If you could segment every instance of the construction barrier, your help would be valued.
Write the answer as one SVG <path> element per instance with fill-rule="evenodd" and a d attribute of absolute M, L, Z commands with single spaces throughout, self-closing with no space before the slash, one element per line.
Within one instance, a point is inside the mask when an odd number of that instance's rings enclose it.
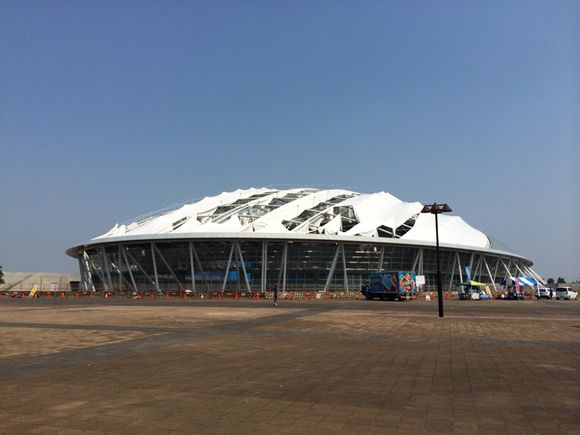
<path fill-rule="evenodd" d="M 178 290 L 174 289 L 157 291 L 149 289 L 149 290 L 136 292 L 131 290 L 119 291 L 102 290 L 92 291 L 77 291 L 73 292 L 57 290 L 53 291 L 38 291 L 34 293 L 34 298 L 56 298 L 61 299 L 74 298 L 75 300 L 90 299 L 101 297 L 107 300 L 111 298 L 125 298 L 138 301 L 144 299 L 157 300 L 162 299 L 168 302 L 172 299 L 193 300 L 249 300 L 258 301 L 262 299 L 274 299 L 274 291 L 256 291 L 228 290 L 224 291 L 218 290 Z M 279 300 L 303 300 L 307 301 L 322 300 L 352 300 L 365 299 L 359 290 L 294 290 L 279 291 Z M 430 292 L 419 293 L 411 294 L 408 300 L 433 300 L 434 293 Z M 13 298 L 27 297 L 31 291 L 15 291 L 9 292 L 0 292 L 0 297 L 4 295 Z M 456 297 L 456 293 L 445 292 L 445 299 Z"/>

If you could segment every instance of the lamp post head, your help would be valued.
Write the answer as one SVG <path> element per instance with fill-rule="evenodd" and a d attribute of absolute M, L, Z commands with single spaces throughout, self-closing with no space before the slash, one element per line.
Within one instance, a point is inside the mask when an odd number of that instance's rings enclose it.
<path fill-rule="evenodd" d="M 431 205 L 424 205 L 423 210 L 422 208 L 421 213 L 424 213 L 439 214 L 447 212 L 451 212 L 452 210 L 448 205 L 447 203 L 441 204 L 435 202 Z"/>

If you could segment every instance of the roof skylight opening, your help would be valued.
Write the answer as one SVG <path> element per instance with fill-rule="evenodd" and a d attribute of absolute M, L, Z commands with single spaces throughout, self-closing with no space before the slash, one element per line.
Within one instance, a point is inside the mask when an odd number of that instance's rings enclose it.
<path fill-rule="evenodd" d="M 308 222 L 309 221 L 316 216 L 320 214 L 334 205 L 354 196 L 357 196 L 354 194 L 341 194 L 321 202 L 310 208 L 305 210 L 293 219 L 287 220 L 282 221 L 282 223 L 287 229 L 291 231 L 307 223 L 310 225 L 313 222 Z"/>
<path fill-rule="evenodd" d="M 395 233 L 397 238 L 399 238 L 403 236 L 411 229 L 412 229 L 415 224 L 418 214 L 413 216 L 406 221 L 396 229 Z"/>
<path fill-rule="evenodd" d="M 172 223 L 172 231 L 174 231 L 180 227 L 187 222 L 188 218 L 187 216 L 186 216 Z"/>
<path fill-rule="evenodd" d="M 377 231 L 378 237 L 389 238 L 394 238 L 394 234 L 393 229 L 384 225 L 380 225 L 382 226 L 377 227 Z"/>
<path fill-rule="evenodd" d="M 360 223 L 360 222 L 352 206 L 341 206 L 337 207 L 334 207 L 335 214 L 341 214 L 341 224 L 342 232 L 347 232 L 355 226 Z"/>

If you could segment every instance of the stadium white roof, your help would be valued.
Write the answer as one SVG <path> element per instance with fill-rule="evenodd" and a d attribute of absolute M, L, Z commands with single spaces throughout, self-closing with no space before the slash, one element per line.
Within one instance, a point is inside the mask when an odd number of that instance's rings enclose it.
<path fill-rule="evenodd" d="M 390 239 L 431 244 L 435 242 L 435 223 L 432 215 L 419 213 L 423 206 L 418 202 L 405 202 L 386 192 L 367 194 L 337 189 L 323 189 L 300 188 L 281 190 L 266 188 L 249 188 L 224 193 L 139 218 L 133 222 L 116 225 L 106 233 L 96 238 L 92 242 L 105 242 L 110 238 L 155 235 L 173 236 L 177 237 L 199 233 L 207 234 L 240 233 L 273 235 L 289 237 L 303 235 L 325 235 L 356 237 Z M 439 239 L 442 244 L 459 245 L 477 248 L 491 248 L 491 241 L 485 234 L 469 225 L 459 216 L 439 215 Z"/>

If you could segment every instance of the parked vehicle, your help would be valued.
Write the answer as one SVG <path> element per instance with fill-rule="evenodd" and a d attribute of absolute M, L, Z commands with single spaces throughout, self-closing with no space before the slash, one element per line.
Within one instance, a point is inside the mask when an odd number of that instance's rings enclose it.
<path fill-rule="evenodd" d="M 409 299 L 417 291 L 416 276 L 414 272 L 374 272 L 369 277 L 369 283 L 362 288 L 361 291 L 367 300 L 375 298 L 393 300 Z"/>
<path fill-rule="evenodd" d="M 516 290 L 512 289 L 510 289 L 506 294 L 504 299 L 509 300 L 524 300 L 525 298 L 524 294 L 521 292 L 517 292 Z"/>
<path fill-rule="evenodd" d="M 556 296 L 556 292 L 553 288 L 539 287 L 536 291 L 536 297 L 538 300 L 541 299 L 550 299 Z"/>
<path fill-rule="evenodd" d="M 564 286 L 566 287 L 558 287 L 556 290 L 556 299 L 572 300 L 576 300 L 577 298 L 577 292 L 570 287 Z"/>

